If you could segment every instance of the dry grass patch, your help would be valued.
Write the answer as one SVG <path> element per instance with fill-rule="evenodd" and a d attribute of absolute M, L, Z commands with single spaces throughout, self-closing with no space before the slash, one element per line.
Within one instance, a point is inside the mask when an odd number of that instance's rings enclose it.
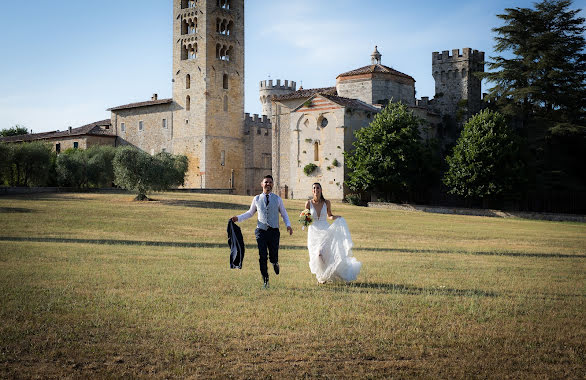
<path fill-rule="evenodd" d="M 354 236 L 356 257 L 365 265 L 356 283 L 317 285 L 308 270 L 305 234 L 296 226 L 293 237 L 282 235 L 281 276 L 271 275 L 271 290 L 262 290 L 253 237 L 254 222 L 241 224 L 248 247 L 243 270 L 229 270 L 225 230 L 228 217 L 248 209 L 250 197 L 186 194 L 159 194 L 156 202 L 128 202 L 129 195 L 60 194 L 0 199 L 0 377 L 213 378 L 306 378 L 447 378 L 504 377 L 585 378 L 585 370 L 586 226 L 578 224 L 428 214 L 366 209 L 335 203 L 333 212 L 344 215 Z M 300 201 L 285 201 L 292 220 L 304 204 Z M 162 241 L 161 246 L 145 244 Z"/>

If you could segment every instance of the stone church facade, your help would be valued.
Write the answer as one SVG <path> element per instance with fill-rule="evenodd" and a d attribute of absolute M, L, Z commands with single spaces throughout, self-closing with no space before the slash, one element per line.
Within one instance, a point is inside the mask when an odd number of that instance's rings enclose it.
<path fill-rule="evenodd" d="M 415 99 L 415 80 L 410 76 L 381 64 L 382 56 L 376 47 L 371 56 L 371 64 L 339 75 L 336 79 L 336 87 L 292 90 L 286 93 L 281 89 L 273 94 L 267 93 L 265 82 L 261 82 L 261 100 L 264 106 L 267 96 L 271 99 L 271 108 L 265 107 L 272 124 L 273 175 L 275 179 L 275 189 L 279 189 L 282 196 L 303 199 L 311 196 L 311 184 L 318 181 L 329 199 L 343 199 L 349 192 L 344 183 L 347 173 L 342 152 L 351 150 L 355 131 L 368 125 L 380 109 L 390 102 L 401 102 L 425 122 L 420 127 L 420 134 L 423 139 L 438 138 L 444 140 L 450 137 L 444 134 L 447 125 L 456 123 L 457 115 L 462 118 L 478 112 L 481 107 L 480 81 L 472 73 L 483 70 L 484 53 L 465 48 L 461 55 L 457 48 L 451 55 L 446 51 L 432 54 L 432 70 L 436 83 L 436 97 L 431 100 L 427 98 Z M 315 165 L 315 170 L 308 174 L 305 169 L 311 164 Z"/>
<path fill-rule="evenodd" d="M 445 121 L 462 113 L 473 114 L 481 107 L 480 82 L 472 73 L 483 70 L 484 53 L 467 49 L 432 54 L 432 71 L 436 84 L 436 98 L 415 99 L 415 78 L 381 64 L 381 55 L 375 47 L 370 65 L 338 75 L 335 86 L 311 89 L 296 88 L 296 82 L 275 80 L 261 81 L 259 91 L 264 116 L 250 115 L 244 112 L 244 18 L 244 0 L 173 0 L 173 41 L 172 98 L 160 99 L 154 93 L 152 100 L 112 107 L 110 119 L 63 133 L 59 131 L 27 136 L 27 140 L 45 140 L 54 143 L 56 148 L 76 143 L 81 148 L 95 144 L 94 140 L 111 146 L 130 145 L 152 154 L 164 151 L 188 156 L 189 167 L 185 180 L 185 188 L 230 189 L 235 193 L 252 195 L 261 191 L 260 183 L 265 174 L 272 173 L 275 179 L 274 191 L 287 198 L 305 198 L 311 195 L 311 182 L 321 182 L 328 197 L 332 199 L 343 199 L 347 192 L 343 184 L 347 174 L 342 153 L 351 149 L 355 131 L 368 125 L 388 101 L 401 101 L 428 122 L 420 131 L 423 138 L 442 137 Z M 302 171 L 307 164 L 317 165 L 315 171 L 308 176 Z"/>

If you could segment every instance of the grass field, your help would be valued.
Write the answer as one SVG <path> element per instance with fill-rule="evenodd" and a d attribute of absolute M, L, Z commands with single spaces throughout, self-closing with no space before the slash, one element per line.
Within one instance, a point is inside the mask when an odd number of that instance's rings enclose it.
<path fill-rule="evenodd" d="M 253 233 L 255 221 L 240 223 L 247 246 L 243 270 L 229 270 L 226 225 L 229 217 L 247 211 L 251 197 L 167 193 L 155 195 L 156 202 L 132 202 L 132 195 L 92 194 L 58 194 L 0 198 L 0 378 L 461 378 L 586 378 L 586 228 L 585 224 L 429 214 L 362 208 L 334 202 L 332 211 L 346 218 L 355 243 L 354 254 L 364 265 L 355 283 L 318 285 L 309 271 L 305 232 L 295 223 L 293 237 L 281 232 L 280 276 L 271 275 L 271 288 L 263 291 Z M 303 207 L 303 201 L 285 201 L 292 221 Z"/>

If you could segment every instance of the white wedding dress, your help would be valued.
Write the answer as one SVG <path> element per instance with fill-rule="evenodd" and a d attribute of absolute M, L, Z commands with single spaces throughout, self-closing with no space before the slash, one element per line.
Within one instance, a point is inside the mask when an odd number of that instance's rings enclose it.
<path fill-rule="evenodd" d="M 327 208 L 325 202 L 319 215 L 310 200 L 310 211 L 314 222 L 309 226 L 308 233 L 309 266 L 312 273 L 316 275 L 318 283 L 333 282 L 352 281 L 356 279 L 361 268 L 362 264 L 352 256 L 352 250 L 353 244 L 346 221 L 342 217 L 338 218 L 330 225 L 327 220 Z"/>

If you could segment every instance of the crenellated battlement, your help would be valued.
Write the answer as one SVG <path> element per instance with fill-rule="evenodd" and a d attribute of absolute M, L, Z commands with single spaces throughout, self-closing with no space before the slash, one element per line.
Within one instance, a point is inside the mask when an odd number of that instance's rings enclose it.
<path fill-rule="evenodd" d="M 455 62 L 462 60 L 471 60 L 480 62 L 484 62 L 484 52 L 478 50 L 474 50 L 470 48 L 463 48 L 460 55 L 460 49 L 451 49 L 451 55 L 449 50 L 442 51 L 442 53 L 436 52 L 432 52 L 432 58 L 433 64 L 446 62 L 446 63 Z"/>
<path fill-rule="evenodd" d="M 281 85 L 281 80 L 279 79 L 277 80 L 276 81 L 276 85 L 273 84 L 273 80 L 266 80 L 260 81 L 260 90 L 277 90 L 296 91 L 296 82 L 291 80 L 290 85 L 288 80 L 285 80 L 283 85 Z"/>
<path fill-rule="evenodd" d="M 271 131 L 271 122 L 269 118 L 265 115 L 260 116 L 257 114 L 250 115 L 250 113 L 245 113 L 244 122 L 244 134 L 247 135 L 252 131 L 254 132 L 256 130 L 255 134 L 270 135 Z"/>

